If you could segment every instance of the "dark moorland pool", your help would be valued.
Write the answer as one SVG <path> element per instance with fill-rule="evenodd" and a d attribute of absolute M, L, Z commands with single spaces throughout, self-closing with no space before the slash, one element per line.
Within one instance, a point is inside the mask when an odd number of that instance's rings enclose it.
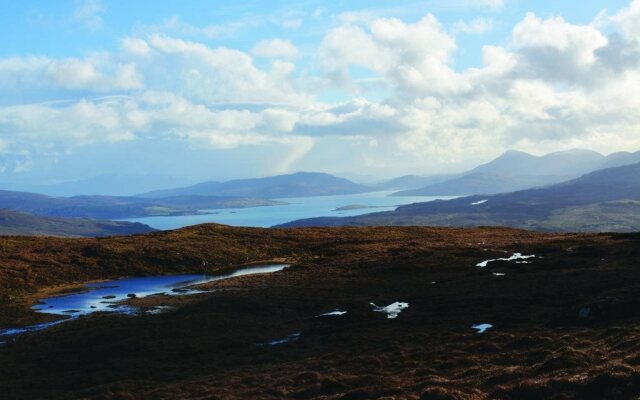
<path fill-rule="evenodd" d="M 99 312 L 110 312 L 130 314 L 138 313 L 137 309 L 121 303 L 122 301 L 132 297 L 144 297 L 155 294 L 176 295 L 189 295 L 203 292 L 188 287 L 194 285 L 246 275 L 261 274 L 277 272 L 290 266 L 287 264 L 271 264 L 247 267 L 226 274 L 214 275 L 203 275 L 199 274 L 127 278 L 110 281 L 87 284 L 81 292 L 60 296 L 45 298 L 33 307 L 36 312 L 68 316 L 72 319 L 79 316 Z M 0 336 L 5 336 L 44 329 L 69 319 L 36 325 L 0 331 Z"/>

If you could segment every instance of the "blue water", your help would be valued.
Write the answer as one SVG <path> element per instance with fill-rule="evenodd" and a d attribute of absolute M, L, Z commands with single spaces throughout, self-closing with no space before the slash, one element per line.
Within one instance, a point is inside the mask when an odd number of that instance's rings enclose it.
<path fill-rule="evenodd" d="M 419 202 L 425 202 L 437 199 L 448 199 L 455 198 L 445 196 L 439 197 L 411 196 L 393 197 L 388 196 L 393 191 L 386 191 L 361 194 L 275 199 L 289 204 L 274 206 L 209 210 L 213 214 L 201 215 L 148 217 L 129 219 L 124 219 L 127 221 L 144 223 L 156 229 L 164 230 L 175 229 L 191 225 L 213 222 L 234 226 L 268 227 L 299 219 L 327 216 L 334 216 L 338 217 L 362 215 L 368 213 L 394 210 L 397 206 Z M 335 211 L 336 208 L 355 204 L 377 207 L 342 211 Z"/>
<path fill-rule="evenodd" d="M 74 318 L 96 312 L 109 312 L 129 314 L 138 313 L 137 309 L 119 303 L 133 295 L 137 297 L 145 297 L 153 294 L 182 295 L 201 293 L 202 292 L 188 288 L 188 286 L 246 275 L 271 273 L 283 270 L 290 265 L 284 264 L 271 264 L 243 268 L 230 273 L 217 275 L 204 275 L 198 274 L 186 275 L 158 276 L 120 279 L 111 281 L 87 284 L 80 292 L 42 299 L 37 305 L 31 307 L 37 312 L 67 316 L 71 318 L 19 328 L 6 329 L 0 332 L 0 336 L 8 336 L 45 329 Z"/>
<path fill-rule="evenodd" d="M 240 276 L 254 274 L 270 273 L 279 271 L 289 266 L 282 264 L 249 267 L 237 270 L 231 273 L 220 275 L 185 275 L 157 276 L 121 279 L 105 282 L 87 284 L 82 292 L 43 299 L 40 303 L 34 306 L 33 310 L 44 313 L 63 315 L 79 315 L 97 312 L 131 312 L 130 308 L 126 306 L 117 304 L 131 295 L 142 297 L 161 293 L 169 295 L 194 294 L 199 292 L 187 288 L 188 286 Z"/>

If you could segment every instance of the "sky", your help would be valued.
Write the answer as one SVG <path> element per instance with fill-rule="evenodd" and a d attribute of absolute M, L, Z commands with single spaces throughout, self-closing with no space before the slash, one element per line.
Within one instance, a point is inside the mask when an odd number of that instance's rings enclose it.
<path fill-rule="evenodd" d="M 583 147 L 604 153 L 640 150 L 640 1 L 472 0 L 380 1 L 211 1 L 37 0 L 2 3 L 0 14 L 0 184 L 7 188 L 72 181 L 105 174 L 140 176 L 167 175 L 180 182 L 257 177 L 299 171 L 323 171 L 362 180 L 373 180 L 402 175 L 457 172 L 489 160 L 511 148 L 536 154 Z"/>

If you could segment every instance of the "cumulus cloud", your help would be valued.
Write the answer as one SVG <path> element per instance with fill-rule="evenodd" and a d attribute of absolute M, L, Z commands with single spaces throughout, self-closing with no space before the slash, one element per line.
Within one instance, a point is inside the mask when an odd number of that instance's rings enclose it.
<path fill-rule="evenodd" d="M 96 142 L 108 143 L 146 138 L 182 139 L 193 146 L 225 149 L 243 146 L 282 146 L 291 152 L 276 168 L 280 173 L 292 168 L 326 139 L 376 144 L 363 146 L 361 159 L 372 167 L 407 163 L 407 169 L 474 158 L 485 159 L 510 147 L 537 152 L 566 147 L 584 147 L 604 151 L 640 148 L 640 50 L 637 33 L 640 0 L 636 0 L 611 17 L 607 33 L 596 24 L 578 25 L 557 16 L 543 18 L 530 12 L 514 26 L 504 45 L 484 45 L 481 65 L 463 70 L 455 69 L 456 33 L 476 34 L 490 28 L 491 20 L 460 21 L 449 31 L 430 13 L 413 22 L 362 14 L 341 16 L 317 45 L 318 74 L 298 66 L 306 61 L 291 42 L 277 38 L 260 42 L 249 51 L 213 46 L 177 35 L 141 34 L 123 38 L 118 52 L 98 53 L 76 58 L 20 57 L 0 59 L 0 92 L 13 94 L 38 92 L 51 94 L 44 100 L 76 99 L 62 102 L 42 101 L 8 103 L 9 96 L 0 99 L 0 153 L 13 154 L 25 169 L 31 156 L 43 153 L 63 154 L 68 149 Z M 321 100 L 325 93 L 341 93 L 338 101 Z M 396 158 L 383 163 L 378 159 L 383 153 Z M 15 162 L 2 168 L 19 169 Z M 498 8 L 503 2 L 489 2 Z"/>
<path fill-rule="evenodd" d="M 529 11 L 523 21 L 517 24 L 513 31 L 512 42 L 517 47 L 531 49 L 549 49 L 555 51 L 555 55 L 567 55 L 571 62 L 578 64 L 588 64 L 595 61 L 595 51 L 607 45 L 609 40 L 596 28 L 586 25 L 582 26 L 569 24 L 562 17 L 552 17 L 544 20 Z"/>
<path fill-rule="evenodd" d="M 488 155 L 497 144 L 502 149 L 512 147 L 531 148 L 561 148 L 567 146 L 595 148 L 603 151 L 616 150 L 614 142 L 603 141 L 615 138 L 619 142 L 636 149 L 640 144 L 637 128 L 640 117 L 636 111 L 640 90 L 640 81 L 631 82 L 640 75 L 640 65 L 631 38 L 625 40 L 607 36 L 593 26 L 572 24 L 559 17 L 541 18 L 530 12 L 514 28 L 507 47 L 487 46 L 483 48 L 483 67 L 455 72 L 450 61 L 456 48 L 455 43 L 432 16 L 427 16 L 417 23 L 408 24 L 398 20 L 376 19 L 367 22 L 366 28 L 348 23 L 329 32 L 325 38 L 322 54 L 326 71 L 339 84 L 350 80 L 351 66 L 364 67 L 384 78 L 394 94 L 385 102 L 397 111 L 392 117 L 397 145 L 409 152 L 419 152 L 442 161 L 460 159 L 474 151 Z M 617 15 L 620 29 L 628 33 L 633 8 L 634 4 Z M 626 98 L 620 85 L 629 85 Z M 610 103 L 617 94 L 625 98 Z M 372 126 L 382 126 L 381 120 L 376 119 Z"/>
<path fill-rule="evenodd" d="M 134 63 L 130 62 L 119 62 L 110 58 L 100 57 L 82 59 L 76 58 L 54 59 L 46 57 L 32 57 L 22 58 L 16 58 L 0 59 L 0 87 L 7 90 L 11 89 L 19 91 L 34 87 L 45 89 L 50 88 L 59 88 L 69 90 L 84 90 L 96 92 L 105 92 L 117 90 L 128 90 L 137 89 L 143 86 L 142 77 L 138 72 Z"/>
<path fill-rule="evenodd" d="M 299 55 L 298 50 L 290 41 L 276 38 L 274 39 L 260 41 L 252 48 L 251 53 L 256 56 L 260 57 L 271 58 L 294 59 Z"/>
<path fill-rule="evenodd" d="M 617 24 L 625 36 L 631 41 L 640 42 L 640 0 L 633 0 L 630 5 L 612 17 L 613 22 Z"/>
<path fill-rule="evenodd" d="M 434 15 L 428 14 L 415 23 L 409 24 L 394 18 L 379 18 L 370 22 L 366 29 L 352 25 L 343 26 L 332 29 L 325 37 L 321 45 L 320 53 L 324 69 L 339 82 L 344 84 L 352 81 L 348 69 L 354 65 L 368 69 L 387 78 L 389 83 L 410 93 L 441 92 L 461 89 L 467 84 L 462 80 L 456 79 L 455 73 L 451 66 L 451 56 L 456 47 L 454 39 L 446 33 Z"/>

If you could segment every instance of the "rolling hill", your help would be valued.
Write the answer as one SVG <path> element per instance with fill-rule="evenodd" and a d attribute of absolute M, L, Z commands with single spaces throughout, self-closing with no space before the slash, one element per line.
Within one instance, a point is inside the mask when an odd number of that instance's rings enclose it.
<path fill-rule="evenodd" d="M 156 231 L 145 224 L 114 221 L 95 220 L 80 218 L 66 218 L 38 216 L 21 212 L 3 209 L 0 209 L 0 235 L 43 236 L 86 237 L 98 237 L 147 233 Z"/>
<path fill-rule="evenodd" d="M 576 179 L 542 188 L 531 189 L 496 195 L 463 197 L 454 200 L 419 203 L 398 207 L 395 211 L 369 214 L 355 217 L 341 218 L 318 218 L 296 221 L 282 225 L 287 227 L 316 226 L 417 225 L 450 226 L 466 227 L 496 225 L 550 231 L 640 231 L 640 163 L 625 166 L 609 168 L 590 173 Z"/>
<path fill-rule="evenodd" d="M 154 191 L 141 194 L 137 197 L 152 198 L 163 198 L 175 196 L 193 195 L 214 196 L 233 196 L 270 199 L 275 198 L 302 197 L 363 193 L 373 191 L 373 188 L 357 184 L 346 179 L 337 177 L 324 173 L 301 172 L 292 174 L 251 179 L 233 180 L 225 182 L 206 182 L 182 188 Z"/>

